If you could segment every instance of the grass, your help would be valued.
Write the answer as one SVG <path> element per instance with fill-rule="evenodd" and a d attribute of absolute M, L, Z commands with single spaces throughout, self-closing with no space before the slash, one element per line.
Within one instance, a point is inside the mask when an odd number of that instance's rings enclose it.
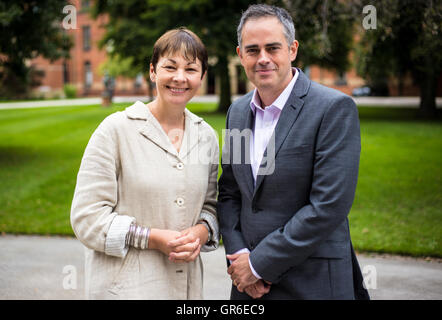
<path fill-rule="evenodd" d="M 415 110 L 409 109 L 360 107 L 362 146 L 359 180 L 355 201 L 349 217 L 353 242 L 357 250 L 395 253 L 419 256 L 431 256 L 442 257 L 442 189 L 441 176 L 442 142 L 442 122 L 415 121 Z M 0 110 L 0 232 L 30 234 L 56 234 L 73 235 L 69 220 L 69 213 L 77 174 L 83 152 L 90 136 L 100 122 L 108 115 L 129 105 L 125 103 L 106 108 L 95 106 Z M 215 104 L 190 104 L 189 109 L 199 114 L 218 131 L 220 139 L 225 123 L 225 115 L 206 112 L 215 110 Z"/>

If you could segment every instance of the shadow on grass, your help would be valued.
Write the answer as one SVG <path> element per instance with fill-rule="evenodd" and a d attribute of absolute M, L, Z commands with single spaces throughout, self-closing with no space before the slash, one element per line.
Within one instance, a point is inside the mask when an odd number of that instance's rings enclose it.
<path fill-rule="evenodd" d="M 394 122 L 398 121 L 415 122 L 423 122 L 430 123 L 428 122 L 442 123 L 442 116 L 441 112 L 442 110 L 438 110 L 438 115 L 436 118 L 430 119 L 423 118 L 421 117 L 418 109 L 409 108 L 391 107 L 384 107 L 362 106 L 358 106 L 359 116 L 360 120 L 365 121 L 379 121 Z"/>
<path fill-rule="evenodd" d="M 7 166 L 12 165 L 17 166 L 34 160 L 38 157 L 42 156 L 41 151 L 27 147 L 11 146 L 0 146 L 0 166 Z"/>

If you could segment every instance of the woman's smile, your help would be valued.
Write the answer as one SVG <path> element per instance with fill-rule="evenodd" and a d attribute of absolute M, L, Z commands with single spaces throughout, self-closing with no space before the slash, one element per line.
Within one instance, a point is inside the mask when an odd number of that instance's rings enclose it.
<path fill-rule="evenodd" d="M 170 90 L 172 93 L 176 93 L 178 94 L 183 93 L 189 90 L 189 88 L 183 88 L 170 86 L 166 85 L 166 88 Z"/>

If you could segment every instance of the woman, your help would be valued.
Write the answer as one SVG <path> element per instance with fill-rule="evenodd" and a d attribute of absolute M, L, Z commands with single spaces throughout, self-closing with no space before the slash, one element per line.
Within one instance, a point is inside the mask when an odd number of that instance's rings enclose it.
<path fill-rule="evenodd" d="M 88 298 L 101 299 L 115 298 L 130 299 L 202 299 L 202 263 L 198 253 L 217 249 L 218 243 L 218 227 L 216 215 L 216 189 L 219 151 L 217 135 L 208 124 L 185 108 L 187 102 L 197 93 L 207 69 L 207 53 L 200 39 L 192 32 L 184 28 L 169 31 L 157 40 L 154 46 L 150 70 L 151 80 L 156 84 L 157 96 L 154 101 L 146 105 L 138 101 L 124 111 L 112 114 L 101 123 L 92 136 L 86 148 L 79 171 L 71 212 L 71 223 L 76 236 L 86 247 L 86 294 Z"/>

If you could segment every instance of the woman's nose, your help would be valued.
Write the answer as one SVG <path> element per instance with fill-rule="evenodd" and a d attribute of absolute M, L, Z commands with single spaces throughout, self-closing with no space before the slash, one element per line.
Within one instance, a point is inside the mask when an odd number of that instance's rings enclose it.
<path fill-rule="evenodd" d="M 185 79 L 185 74 L 184 70 L 179 69 L 175 72 L 174 77 L 174 79 L 172 80 L 179 82 L 185 81 L 186 77 Z"/>

